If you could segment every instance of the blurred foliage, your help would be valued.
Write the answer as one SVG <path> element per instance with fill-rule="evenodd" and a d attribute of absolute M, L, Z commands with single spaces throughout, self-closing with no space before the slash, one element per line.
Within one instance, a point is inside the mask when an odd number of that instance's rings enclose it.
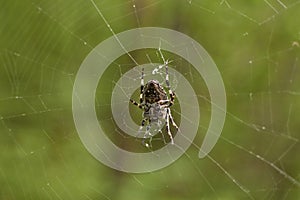
<path fill-rule="evenodd" d="M 94 0 L 116 34 L 132 28 L 151 26 L 169 28 L 185 33 L 199 42 L 210 54 L 216 63 L 222 75 L 226 87 L 228 106 L 228 113 L 221 139 L 210 155 L 218 164 L 207 158 L 199 160 L 197 156 L 198 151 L 194 146 L 190 147 L 185 155 L 167 168 L 147 174 L 127 174 L 113 170 L 105 166 L 91 156 L 80 141 L 73 122 L 71 106 L 72 88 L 76 73 L 85 57 L 93 48 L 112 34 L 90 1 L 83 0 L 71 1 L 54 0 L 50 1 L 28 0 L 0 1 L 0 156 L 0 199 L 197 199 L 247 199 L 251 197 L 255 199 L 300 199 L 299 185 L 294 184 L 287 176 L 299 181 L 300 162 L 298 156 L 299 152 L 300 70 L 299 60 L 300 20 L 300 4 L 297 0 L 267 1 L 256 0 L 248 1 L 229 0 L 225 1 L 193 0 Z M 109 102 L 114 80 L 122 75 L 110 68 L 106 73 L 104 81 L 106 87 L 99 86 L 97 93 L 106 95 L 99 102 Z M 200 145 L 210 118 L 209 107 L 203 99 L 199 98 L 201 109 L 201 127 L 194 143 Z M 197 94 L 209 97 L 204 87 L 193 84 Z M 274 165 L 283 170 L 282 175 L 270 164 Z M 107 122 L 106 127 L 114 129 L 113 123 Z M 122 68 L 123 73 L 130 69 L 129 65 Z M 121 144 L 122 138 L 111 137 Z M 125 58 L 123 64 L 130 64 L 130 60 Z M 255 156 L 261 155 L 268 164 Z M 249 193 L 242 191 L 242 186 L 248 189 Z M 180 70 L 185 70 L 174 64 Z"/>

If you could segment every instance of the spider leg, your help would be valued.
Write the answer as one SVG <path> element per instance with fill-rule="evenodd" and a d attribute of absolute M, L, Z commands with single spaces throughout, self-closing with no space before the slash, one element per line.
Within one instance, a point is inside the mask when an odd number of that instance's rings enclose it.
<path fill-rule="evenodd" d="M 151 123 L 150 123 L 146 126 L 146 130 L 144 134 L 143 135 L 142 144 L 148 148 L 151 148 L 152 146 L 152 134 L 150 133 Z M 145 123 L 149 120 L 148 118 L 144 118 L 141 123 L 141 127 L 140 125 L 137 135 L 141 135 L 142 134 L 142 130 L 145 125 Z M 149 138 L 149 143 L 146 143 L 146 139 Z"/>
<path fill-rule="evenodd" d="M 165 81 L 166 79 L 166 85 L 169 90 L 170 90 L 169 76 L 168 67 L 168 63 L 165 64 L 166 72 L 166 76 Z"/>
<path fill-rule="evenodd" d="M 176 97 L 175 93 L 171 90 L 169 90 L 170 99 L 169 104 L 168 108 L 169 106 L 170 108 L 173 104 L 174 106 L 175 97 Z"/>
<path fill-rule="evenodd" d="M 171 140 L 171 144 L 174 144 L 173 137 L 170 130 L 169 117 L 169 109 L 167 109 L 166 122 L 166 126 L 167 132 Z"/>
<path fill-rule="evenodd" d="M 140 103 L 144 102 L 143 101 L 144 86 L 144 68 L 142 68 L 141 77 L 141 83 L 140 98 Z"/>
<path fill-rule="evenodd" d="M 142 102 L 143 104 L 143 100 L 144 84 L 144 68 L 142 68 L 141 78 L 141 82 L 140 95 L 139 99 L 140 103 L 138 103 L 134 100 L 130 99 L 130 102 L 134 105 L 140 108 L 141 109 L 143 109 L 143 105 Z"/>
<path fill-rule="evenodd" d="M 141 127 L 140 125 L 137 136 L 140 135 L 142 130 L 145 125 L 145 124 L 148 119 L 149 118 L 144 118 L 141 123 Z"/>
<path fill-rule="evenodd" d="M 170 98 L 169 105 L 168 107 L 172 106 L 174 103 L 176 94 L 175 96 L 175 94 L 171 89 L 169 79 L 168 65 L 168 61 L 165 66 L 166 70 L 166 76 L 165 81 L 166 79 L 166 84 L 169 94 Z"/>
<path fill-rule="evenodd" d="M 151 123 L 150 123 L 146 126 L 146 130 L 143 137 L 142 144 L 148 148 L 151 148 L 152 146 L 152 138 L 154 136 L 150 133 Z M 146 119 L 147 118 L 143 119 L 142 124 L 140 127 L 139 132 L 140 135 L 141 131 L 144 126 L 144 123 L 148 120 Z M 147 138 L 149 138 L 149 142 L 146 142 Z"/>
<path fill-rule="evenodd" d="M 140 108 L 141 109 L 143 109 L 143 104 L 138 103 L 134 100 L 130 99 L 130 102 L 134 105 Z"/>
<path fill-rule="evenodd" d="M 143 140 L 142 141 L 142 142 L 146 147 L 151 148 L 152 146 L 152 136 L 154 136 L 150 133 L 151 123 L 149 123 L 146 127 L 146 129 Z M 149 143 L 147 143 L 145 142 L 148 137 L 149 139 Z"/>
<path fill-rule="evenodd" d="M 160 130 L 159 129 L 159 133 L 161 133 L 163 142 L 164 142 L 165 145 L 166 143 L 165 137 L 162 131 Z"/>
<path fill-rule="evenodd" d="M 175 122 L 171 113 L 171 111 L 168 107 L 169 111 L 169 117 L 171 121 L 173 126 L 175 127 L 178 132 L 179 128 Z"/>
<path fill-rule="evenodd" d="M 158 104 L 164 107 L 166 106 L 169 107 L 170 100 L 166 99 L 168 100 L 160 100 L 159 99 Z"/>

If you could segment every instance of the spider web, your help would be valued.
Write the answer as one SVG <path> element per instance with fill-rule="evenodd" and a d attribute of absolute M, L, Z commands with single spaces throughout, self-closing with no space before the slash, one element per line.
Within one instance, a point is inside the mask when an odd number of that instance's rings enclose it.
<path fill-rule="evenodd" d="M 0 194 L 1 199 L 143 199 L 151 198 L 178 199 L 188 198 L 193 199 L 205 198 L 210 199 L 297 199 L 300 195 L 299 158 L 299 125 L 298 121 L 300 88 L 299 49 L 300 31 L 299 16 L 300 0 L 275 0 L 253 1 L 246 3 L 234 0 L 206 1 L 175 1 L 170 0 L 124 1 L 44 1 L 26 0 L 24 1 L 3 1 L 0 8 L 1 22 L 0 57 L 1 61 L 0 126 L 1 137 Z M 201 115 L 198 133 L 190 148 L 177 160 L 171 165 L 161 170 L 145 174 L 130 174 L 116 171 L 103 165 L 92 157 L 81 143 L 74 125 L 72 114 L 72 91 L 76 73 L 87 54 L 102 41 L 112 36 L 118 41 L 117 33 L 134 28 L 149 26 L 170 28 L 188 35 L 204 46 L 216 63 L 225 83 L 228 107 L 225 125 L 220 139 L 210 154 L 203 159 L 198 159 L 198 152 L 209 124 L 211 101 L 203 79 L 187 61 L 169 52 L 150 49 L 128 52 L 120 40 L 119 47 L 124 50 L 124 55 L 113 62 L 99 82 L 96 101 L 96 108 L 103 111 L 97 113 L 99 122 L 109 134 L 110 139 L 121 148 L 133 151 L 150 151 L 141 145 L 141 140 L 132 138 L 118 128 L 111 113 L 111 94 L 114 87 L 125 87 L 121 84 L 117 85 L 118 80 L 137 64 L 152 63 L 163 63 L 163 59 L 171 60 L 170 68 L 177 70 L 189 81 L 196 93 L 198 104 L 190 105 L 196 109 L 200 107 Z M 183 118 L 193 121 L 188 115 L 182 116 L 180 110 L 181 106 L 178 102 L 171 110 L 177 123 Z M 172 89 L 176 90 L 183 80 L 172 73 L 170 77 Z M 135 122 L 139 125 L 142 113 L 132 106 L 130 112 Z M 162 145 L 159 133 L 155 138 L 159 149 Z M 147 70 L 145 76 L 146 81 L 152 78 L 151 70 Z M 136 76 L 131 80 L 139 82 L 140 70 L 136 70 Z M 138 101 L 138 87 L 132 97 Z M 161 82 L 166 73 L 160 68 Z"/>

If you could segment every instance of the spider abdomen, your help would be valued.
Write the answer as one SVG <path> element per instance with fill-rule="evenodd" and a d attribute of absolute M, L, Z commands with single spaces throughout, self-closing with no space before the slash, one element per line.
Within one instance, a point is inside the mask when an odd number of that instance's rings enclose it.
<path fill-rule="evenodd" d="M 167 112 L 167 108 L 162 107 L 159 103 L 154 103 L 149 106 L 149 109 L 144 112 L 144 117 L 149 119 L 152 122 L 156 122 L 158 120 L 165 119 Z"/>
<path fill-rule="evenodd" d="M 147 118 L 151 124 L 156 126 L 156 128 L 158 131 L 162 129 L 165 123 L 165 121 L 167 113 L 167 108 L 163 106 L 156 102 L 157 103 L 150 104 L 147 110 L 145 110 L 143 114 L 144 118 Z"/>

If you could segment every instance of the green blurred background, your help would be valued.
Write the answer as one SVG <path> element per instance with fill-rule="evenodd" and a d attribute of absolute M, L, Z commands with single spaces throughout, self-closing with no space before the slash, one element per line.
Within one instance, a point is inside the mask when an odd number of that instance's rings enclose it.
<path fill-rule="evenodd" d="M 198 149 L 191 145 L 187 153 L 171 165 L 161 170 L 146 174 L 128 174 L 110 169 L 92 157 L 82 144 L 75 129 L 71 110 L 73 81 L 82 61 L 93 48 L 112 34 L 89 0 L 53 0 L 49 1 L 27 0 L 16 0 L 8 1 L 0 0 L 0 171 L 0 199 L 199 199 L 300 199 L 299 121 L 300 107 L 300 63 L 299 59 L 300 27 L 300 0 L 255 0 L 247 1 L 229 0 L 225 1 L 191 0 L 94 0 L 115 33 L 134 28 L 151 26 L 168 28 L 179 31 L 195 39 L 206 49 L 218 66 L 226 87 L 228 105 L 227 116 L 222 137 L 210 154 L 210 158 L 198 159 Z M 102 85 L 99 84 L 97 94 L 103 94 L 97 104 L 109 109 L 110 92 L 121 75 L 134 66 L 128 58 L 120 58 L 117 62 L 122 67 L 107 69 Z M 191 76 L 185 73 L 198 95 L 201 112 L 201 122 L 195 144 L 200 146 L 210 119 L 210 106 L 204 99 L 210 98 L 201 79 L 197 75 Z M 98 118 L 100 123 L 108 129 L 116 130 L 109 111 Z M 143 63 L 147 61 L 147 54 L 151 55 L 151 50 L 132 54 Z M 110 137 L 122 145 L 123 137 L 113 133 Z M 178 61 L 173 67 L 185 74 Z M 180 120 L 180 114 L 174 114 L 176 120 Z M 175 105 L 175 110 L 181 105 Z M 127 140 L 126 145 L 132 145 Z"/>

